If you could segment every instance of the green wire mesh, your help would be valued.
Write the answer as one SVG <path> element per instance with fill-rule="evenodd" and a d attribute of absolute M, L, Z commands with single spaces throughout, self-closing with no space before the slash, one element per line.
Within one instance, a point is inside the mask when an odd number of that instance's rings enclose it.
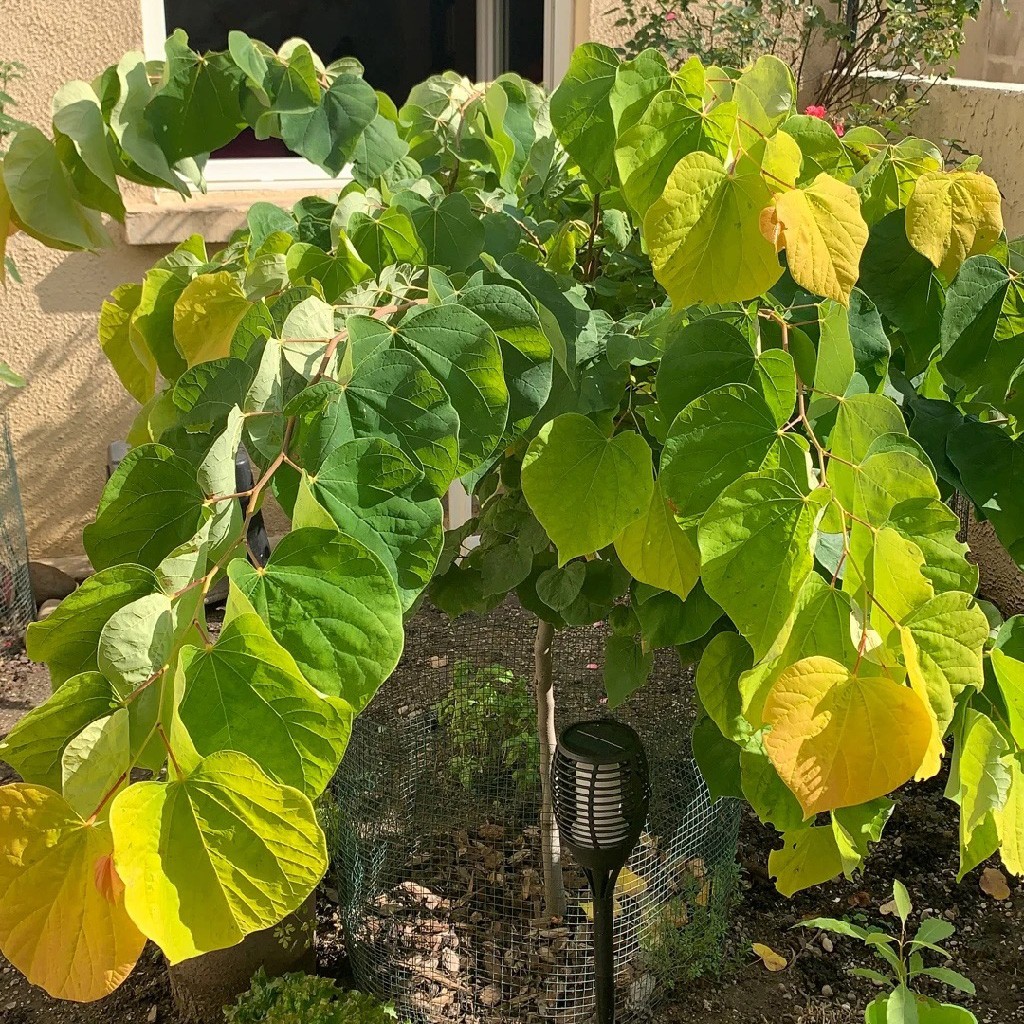
<path fill-rule="evenodd" d="M 427 606 L 408 626 L 404 660 L 358 721 L 334 788 L 339 810 L 333 861 L 347 946 L 357 987 L 395 1005 L 401 1020 L 422 1024 L 449 1021 L 478 1024 L 540 1020 L 572 1024 L 593 1018 L 593 970 L 589 897 L 582 872 L 566 857 L 562 863 L 568 910 L 562 920 L 552 920 L 544 906 L 536 713 L 531 680 L 535 621 L 511 602 L 484 618 L 466 616 L 454 623 Z M 671 652 L 664 652 L 646 688 L 614 714 L 636 727 L 649 753 L 653 791 L 648 825 L 616 890 L 616 997 L 619 1022 L 647 1020 L 670 985 L 714 967 L 719 960 L 738 877 L 735 863 L 739 810 L 735 801 L 713 801 L 688 752 L 692 683 Z M 601 664 L 606 630 L 600 625 L 559 632 L 553 650 L 558 726 L 604 713 Z"/>
<path fill-rule="evenodd" d="M 21 646 L 26 627 L 36 616 L 28 570 L 28 554 L 24 519 L 7 414 L 0 415 L 0 651 Z"/>

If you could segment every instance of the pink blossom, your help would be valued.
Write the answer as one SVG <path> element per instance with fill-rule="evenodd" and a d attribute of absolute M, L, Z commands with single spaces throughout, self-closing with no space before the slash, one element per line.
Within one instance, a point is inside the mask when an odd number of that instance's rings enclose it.
<path fill-rule="evenodd" d="M 677 12 L 673 11 L 668 11 L 664 16 L 664 20 L 669 22 L 677 20 L 678 16 Z"/>
<path fill-rule="evenodd" d="M 808 105 L 805 110 L 805 114 L 820 119 L 825 120 L 827 117 L 827 111 L 824 105 Z"/>
<path fill-rule="evenodd" d="M 833 121 L 833 127 L 838 137 L 842 138 L 845 134 L 845 120 L 842 118 L 838 118 Z"/>

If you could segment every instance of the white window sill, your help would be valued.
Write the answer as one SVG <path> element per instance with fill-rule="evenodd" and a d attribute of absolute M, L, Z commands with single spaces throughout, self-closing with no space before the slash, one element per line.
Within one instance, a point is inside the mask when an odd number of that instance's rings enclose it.
<path fill-rule="evenodd" d="M 124 240 L 130 245 L 175 245 L 194 234 L 201 234 L 209 243 L 223 243 L 228 241 L 233 233 L 245 225 L 248 211 L 255 202 L 265 201 L 289 210 L 299 199 L 312 195 L 335 198 L 344 182 L 325 183 L 326 187 L 253 187 L 237 190 L 220 190 L 204 194 L 197 194 L 186 200 L 171 192 L 155 191 L 145 196 L 126 197 L 126 212 L 124 224 Z"/>

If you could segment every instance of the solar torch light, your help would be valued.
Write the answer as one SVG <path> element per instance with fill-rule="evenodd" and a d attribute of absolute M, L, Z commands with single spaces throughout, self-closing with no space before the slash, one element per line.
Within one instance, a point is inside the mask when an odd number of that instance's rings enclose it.
<path fill-rule="evenodd" d="M 617 878 L 637 842 L 646 821 L 650 798 L 649 769 L 643 746 L 635 731 L 623 723 L 606 719 L 573 723 L 559 737 L 552 767 L 552 786 L 554 813 L 561 840 L 585 872 L 593 894 L 593 917 L 596 1019 L 599 1024 L 613 1024 L 615 1018 L 613 926 L 613 896 Z"/>

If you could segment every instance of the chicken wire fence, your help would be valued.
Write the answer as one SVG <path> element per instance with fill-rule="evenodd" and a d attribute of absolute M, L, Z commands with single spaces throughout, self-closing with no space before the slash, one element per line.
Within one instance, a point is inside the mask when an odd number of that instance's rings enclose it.
<path fill-rule="evenodd" d="M 34 620 L 35 610 L 28 570 L 28 554 L 24 519 L 7 414 L 0 412 L 0 651 L 20 645 L 28 624 Z"/>
<path fill-rule="evenodd" d="M 593 1019 L 592 906 L 583 873 L 564 852 L 562 868 L 567 907 L 564 919 L 551 919 L 544 902 L 537 723 L 532 684 L 533 618 L 508 605 L 485 618 L 464 617 L 453 624 L 429 608 L 408 626 L 406 656 L 357 724 L 334 786 L 339 816 L 331 837 L 340 910 L 356 985 L 395 1005 L 400 1019 L 415 1024 L 456 1021 L 472 1024 L 541 1020 L 572 1024 Z M 672 652 L 664 652 L 644 690 L 614 715 L 634 726 L 645 744 L 651 768 L 652 796 L 647 827 L 620 877 L 615 893 L 616 1001 L 619 1022 L 649 1020 L 663 991 L 718 964 L 739 877 L 735 862 L 739 812 L 736 801 L 713 801 L 688 751 L 693 712 L 688 695 L 692 688 Z M 572 721 L 602 716 L 604 626 L 559 631 L 552 653 L 559 730 Z"/>

